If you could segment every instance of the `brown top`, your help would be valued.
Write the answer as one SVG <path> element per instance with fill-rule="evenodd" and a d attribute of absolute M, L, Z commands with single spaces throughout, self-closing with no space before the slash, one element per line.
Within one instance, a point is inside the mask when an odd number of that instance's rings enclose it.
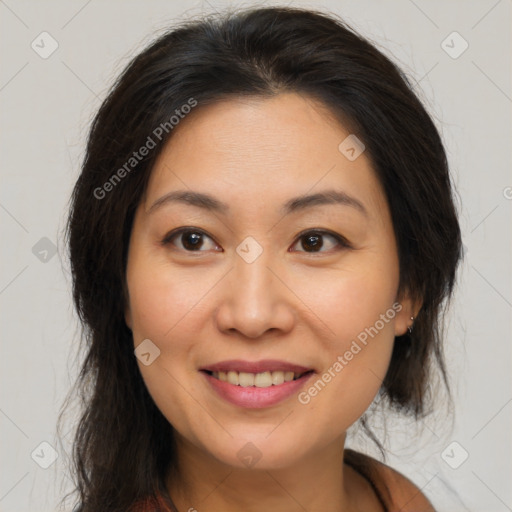
<path fill-rule="evenodd" d="M 389 512 L 435 512 L 433 507 L 417 487 L 408 479 L 396 471 L 382 463 L 368 456 L 346 448 L 344 462 L 368 481 L 384 511 Z M 158 493 L 157 497 L 149 497 L 136 503 L 129 512 L 179 512 L 173 504 L 169 507 L 162 496 Z"/>
<path fill-rule="evenodd" d="M 162 496 L 159 494 L 156 498 L 152 497 L 148 497 L 147 499 L 139 501 L 131 508 L 129 512 L 179 512 L 175 508 L 174 509 L 168 507 L 165 502 Z"/>

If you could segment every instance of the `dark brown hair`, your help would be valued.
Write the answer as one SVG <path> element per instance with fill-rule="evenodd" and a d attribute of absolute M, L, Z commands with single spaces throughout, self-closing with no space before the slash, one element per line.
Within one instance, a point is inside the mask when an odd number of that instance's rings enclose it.
<path fill-rule="evenodd" d="M 378 49 L 335 16 L 309 10 L 273 7 L 243 10 L 186 22 L 164 34 L 132 60 L 118 79 L 96 115 L 90 131 L 83 166 L 72 195 L 67 231 L 73 283 L 73 298 L 83 329 L 86 354 L 77 383 L 84 409 L 78 425 L 73 450 L 74 471 L 80 511 L 127 511 L 136 500 L 160 492 L 167 497 L 163 479 L 176 463 L 173 430 L 150 397 L 136 364 L 132 335 L 124 320 L 126 297 L 125 275 L 128 245 L 135 210 L 140 201 L 156 158 L 172 133 L 168 120 L 192 98 L 197 102 L 196 108 L 236 96 L 270 97 L 283 92 L 296 92 L 321 101 L 343 124 L 363 142 L 386 194 L 396 235 L 400 269 L 400 289 L 422 303 L 413 331 L 397 339 L 381 393 L 395 409 L 418 416 L 429 408 L 428 391 L 432 367 L 436 366 L 446 378 L 442 352 L 442 317 L 453 291 L 461 250 L 461 239 L 445 151 L 438 131 L 405 74 Z M 143 146 L 157 127 L 166 126 L 155 146 L 115 183 L 111 177 Z"/>

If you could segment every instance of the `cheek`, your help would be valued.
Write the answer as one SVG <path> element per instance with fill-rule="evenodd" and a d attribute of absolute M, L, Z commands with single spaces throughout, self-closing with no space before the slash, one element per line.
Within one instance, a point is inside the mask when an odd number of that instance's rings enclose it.
<path fill-rule="evenodd" d="M 193 342 L 195 325 L 190 321 L 192 309 L 204 294 L 204 290 L 198 289 L 183 281 L 177 273 L 173 273 L 172 280 L 167 277 L 169 273 L 155 265 L 134 267 L 129 284 L 134 343 L 136 347 L 142 340 L 149 339 L 158 347 L 159 354 L 150 365 L 146 366 L 138 359 L 138 366 L 147 389 L 158 408 L 177 431 L 190 431 L 189 410 L 196 410 L 198 404 L 192 399 L 198 392 L 193 388 L 195 380 L 190 378 L 192 370 L 191 354 L 194 349 Z"/>
<path fill-rule="evenodd" d="M 199 393 L 194 389 L 196 372 L 193 360 L 193 355 L 199 343 L 201 325 L 200 318 L 208 318 L 201 313 L 208 292 L 220 278 L 210 271 L 209 275 L 190 277 L 190 273 L 171 271 L 167 264 L 147 255 L 141 256 L 133 251 L 128 265 L 127 274 L 134 347 L 147 338 L 158 347 L 159 355 L 151 364 L 147 366 L 138 361 L 139 368 L 147 389 L 160 410 L 177 429 L 186 428 L 184 421 L 189 415 L 185 412 L 198 406 L 193 397 Z"/>
<path fill-rule="evenodd" d="M 307 305 L 317 318 L 317 323 L 320 319 L 329 330 L 325 337 L 331 347 L 343 348 L 343 342 L 354 339 L 367 328 L 371 328 L 378 321 L 378 330 L 392 330 L 396 310 L 392 308 L 396 298 L 398 278 L 398 266 L 392 257 L 387 261 L 370 254 L 360 258 L 356 255 L 342 267 L 327 271 L 310 271 L 309 275 L 299 276 L 290 283 L 297 295 L 304 298 Z M 385 326 L 380 320 L 382 314 L 387 316 Z M 385 314 L 391 308 L 390 312 Z"/>
<path fill-rule="evenodd" d="M 321 281 L 317 280 L 315 288 L 308 291 L 308 305 L 329 328 L 329 334 L 322 341 L 325 365 L 317 379 L 313 381 L 299 398 L 299 402 L 320 415 L 328 416 L 334 435 L 341 428 L 346 429 L 359 419 L 374 399 L 381 386 L 389 365 L 394 341 L 394 320 L 402 306 L 395 301 L 396 293 L 396 279 L 392 267 L 388 267 L 387 272 L 380 271 L 378 267 L 367 266 L 367 272 L 351 269 Z"/>
<path fill-rule="evenodd" d="M 175 339 L 177 333 L 190 323 L 188 318 L 193 310 L 201 307 L 201 300 L 214 284 L 214 277 L 211 272 L 209 276 L 197 276 L 191 280 L 190 273 L 171 271 L 167 264 L 147 258 L 143 261 L 134 258 L 128 274 L 128 281 L 130 293 L 130 306 L 135 336 L 157 340 L 166 345 L 168 340 Z"/>
<path fill-rule="evenodd" d="M 345 431 L 361 417 L 371 404 L 381 387 L 389 365 L 394 341 L 394 331 L 392 321 L 379 330 L 372 325 L 364 330 L 355 337 L 341 337 L 328 348 L 326 360 L 326 364 L 320 372 L 298 396 L 299 403 L 310 409 L 310 412 L 324 424 L 332 437 L 338 435 L 340 430 Z"/>

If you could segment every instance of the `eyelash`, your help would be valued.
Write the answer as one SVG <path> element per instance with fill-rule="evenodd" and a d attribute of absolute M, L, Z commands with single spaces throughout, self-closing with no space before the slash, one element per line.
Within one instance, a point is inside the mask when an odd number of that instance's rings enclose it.
<path fill-rule="evenodd" d="M 292 246 L 296 245 L 301 239 L 306 237 L 306 235 L 312 235 L 329 236 L 336 240 L 339 246 L 338 250 L 353 248 L 345 238 L 338 234 L 327 230 L 319 229 L 308 229 L 308 230 L 301 232 L 297 237 Z M 183 227 L 172 231 L 165 236 L 161 243 L 162 246 L 166 246 L 171 244 L 173 239 L 185 233 L 192 233 L 207 237 L 214 241 L 213 237 L 201 229 L 190 227 Z M 303 252 L 307 254 L 320 254 L 333 252 L 330 250 L 328 251 L 296 251 L 299 252 Z M 183 249 L 178 249 L 177 250 L 189 253 L 196 253 L 207 252 L 202 250 L 194 251 Z"/>

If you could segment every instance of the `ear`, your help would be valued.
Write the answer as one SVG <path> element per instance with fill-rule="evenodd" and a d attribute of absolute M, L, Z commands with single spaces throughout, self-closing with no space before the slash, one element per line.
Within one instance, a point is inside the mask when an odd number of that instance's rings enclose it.
<path fill-rule="evenodd" d="M 412 326 L 422 305 L 422 301 L 417 299 L 416 300 L 412 299 L 408 291 L 398 296 L 396 301 L 401 307 L 396 316 L 395 317 L 395 336 L 401 336 L 406 334 L 408 327 Z"/>

